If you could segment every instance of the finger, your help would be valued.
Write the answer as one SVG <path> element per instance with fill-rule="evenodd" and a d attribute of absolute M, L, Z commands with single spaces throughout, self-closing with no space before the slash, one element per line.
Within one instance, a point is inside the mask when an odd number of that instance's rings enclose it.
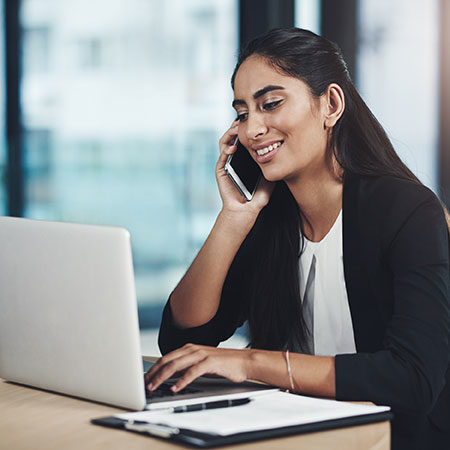
<path fill-rule="evenodd" d="M 175 385 L 171 388 L 173 392 L 177 392 L 182 390 L 189 384 L 199 377 L 211 371 L 212 367 L 211 362 L 211 358 L 206 357 L 200 362 L 194 366 L 187 370 L 183 377 L 178 380 Z"/>
<path fill-rule="evenodd" d="M 226 136 L 228 132 L 239 125 L 239 119 L 237 119 L 233 120 L 233 121 L 228 129 L 223 135 L 221 139 L 222 139 Z"/>
<path fill-rule="evenodd" d="M 158 360 L 147 372 L 144 376 L 144 381 L 147 385 L 148 384 L 150 379 L 163 367 L 178 356 L 173 354 L 175 353 L 176 351 L 179 357 L 179 350 L 181 349 L 177 349 L 177 350 L 166 355 L 158 359 Z"/>
<path fill-rule="evenodd" d="M 156 364 L 145 374 L 144 379 L 145 384 L 147 385 L 151 384 L 152 381 L 158 373 L 159 373 L 166 367 L 172 363 L 172 361 L 176 361 L 176 355 L 171 354 L 176 352 L 172 352 L 161 358 L 160 359 L 157 364 Z M 183 355 L 179 355 L 178 358 L 182 356 Z M 179 353 L 178 351 L 179 349 L 178 348 L 177 353 Z"/>
<path fill-rule="evenodd" d="M 162 358 L 158 358 L 154 363 L 147 371 L 144 375 L 144 382 L 147 383 L 147 379 L 152 375 L 149 374 L 153 373 L 156 367 L 161 359 Z"/>
<path fill-rule="evenodd" d="M 202 360 L 205 356 L 199 352 L 192 354 L 186 355 L 170 362 L 167 364 L 149 380 L 149 382 L 147 386 L 148 390 L 153 391 L 157 389 L 162 383 L 168 379 L 172 378 L 176 373 L 184 372 L 192 366 L 198 363 L 198 361 Z"/>
<path fill-rule="evenodd" d="M 237 149 L 237 145 L 232 145 L 225 148 L 220 152 L 218 160 L 216 166 L 216 170 L 224 169 L 223 168 L 229 156 L 230 155 L 234 153 Z"/>
<path fill-rule="evenodd" d="M 185 354 L 193 351 L 199 347 L 194 344 L 187 344 L 182 347 L 171 352 L 158 359 L 156 363 L 150 368 L 144 376 L 144 379 L 147 384 L 148 380 L 166 364 L 175 359 Z"/>
<path fill-rule="evenodd" d="M 233 143 L 238 133 L 238 123 L 234 123 L 224 134 L 219 140 L 219 142 L 220 146 L 225 145 L 229 145 Z"/>
<path fill-rule="evenodd" d="M 201 350 L 204 346 L 202 345 L 190 344 L 186 344 L 181 347 L 165 355 L 158 360 L 156 364 L 155 363 L 145 375 L 144 379 L 147 384 L 151 378 L 152 378 L 167 364 L 183 356 Z"/>
<path fill-rule="evenodd" d="M 276 183 L 275 182 L 271 182 L 267 180 L 263 177 L 260 178 L 258 189 L 259 187 L 261 191 L 265 192 L 270 195 L 273 191 L 276 185 Z"/>

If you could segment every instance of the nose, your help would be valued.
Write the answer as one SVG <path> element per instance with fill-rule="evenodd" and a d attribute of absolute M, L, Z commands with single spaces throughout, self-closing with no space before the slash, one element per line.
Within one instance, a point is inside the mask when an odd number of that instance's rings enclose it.
<path fill-rule="evenodd" d="M 246 137 L 250 140 L 255 139 L 263 135 L 267 132 L 267 127 L 264 121 L 264 118 L 259 113 L 248 114 L 246 122 Z"/>

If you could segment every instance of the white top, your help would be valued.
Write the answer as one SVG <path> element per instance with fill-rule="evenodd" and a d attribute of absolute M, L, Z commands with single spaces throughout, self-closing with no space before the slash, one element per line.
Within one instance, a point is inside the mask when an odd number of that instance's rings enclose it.
<path fill-rule="evenodd" d="M 299 259 L 300 281 L 300 292 L 305 320 L 310 330 L 312 324 L 314 348 L 310 352 L 316 355 L 331 356 L 344 353 L 356 353 L 355 341 L 344 276 L 342 234 L 342 209 L 329 232 L 320 242 L 312 242 L 304 237 L 304 249 Z M 307 302 L 305 301 L 305 290 Z"/>

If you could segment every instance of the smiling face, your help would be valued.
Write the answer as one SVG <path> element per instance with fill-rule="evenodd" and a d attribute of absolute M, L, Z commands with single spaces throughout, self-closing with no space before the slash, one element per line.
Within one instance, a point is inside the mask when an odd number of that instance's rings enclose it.
<path fill-rule="evenodd" d="M 329 118 L 329 111 L 326 95 L 319 98 L 313 97 L 307 84 L 301 80 L 277 71 L 263 58 L 257 55 L 252 55 L 243 62 L 236 74 L 234 85 L 234 98 L 233 104 L 239 119 L 238 136 L 240 141 L 247 149 L 260 166 L 266 179 L 270 181 L 286 180 L 291 181 L 307 173 L 313 173 L 328 167 L 326 156 L 328 132 L 323 126 Z"/>

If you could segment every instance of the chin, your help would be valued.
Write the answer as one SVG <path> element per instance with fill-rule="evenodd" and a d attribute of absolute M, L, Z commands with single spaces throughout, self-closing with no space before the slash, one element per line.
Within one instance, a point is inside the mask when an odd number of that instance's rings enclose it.
<path fill-rule="evenodd" d="M 283 171 L 272 169 L 266 168 L 262 170 L 264 178 L 268 181 L 271 182 L 275 182 L 284 180 L 288 174 Z"/>

